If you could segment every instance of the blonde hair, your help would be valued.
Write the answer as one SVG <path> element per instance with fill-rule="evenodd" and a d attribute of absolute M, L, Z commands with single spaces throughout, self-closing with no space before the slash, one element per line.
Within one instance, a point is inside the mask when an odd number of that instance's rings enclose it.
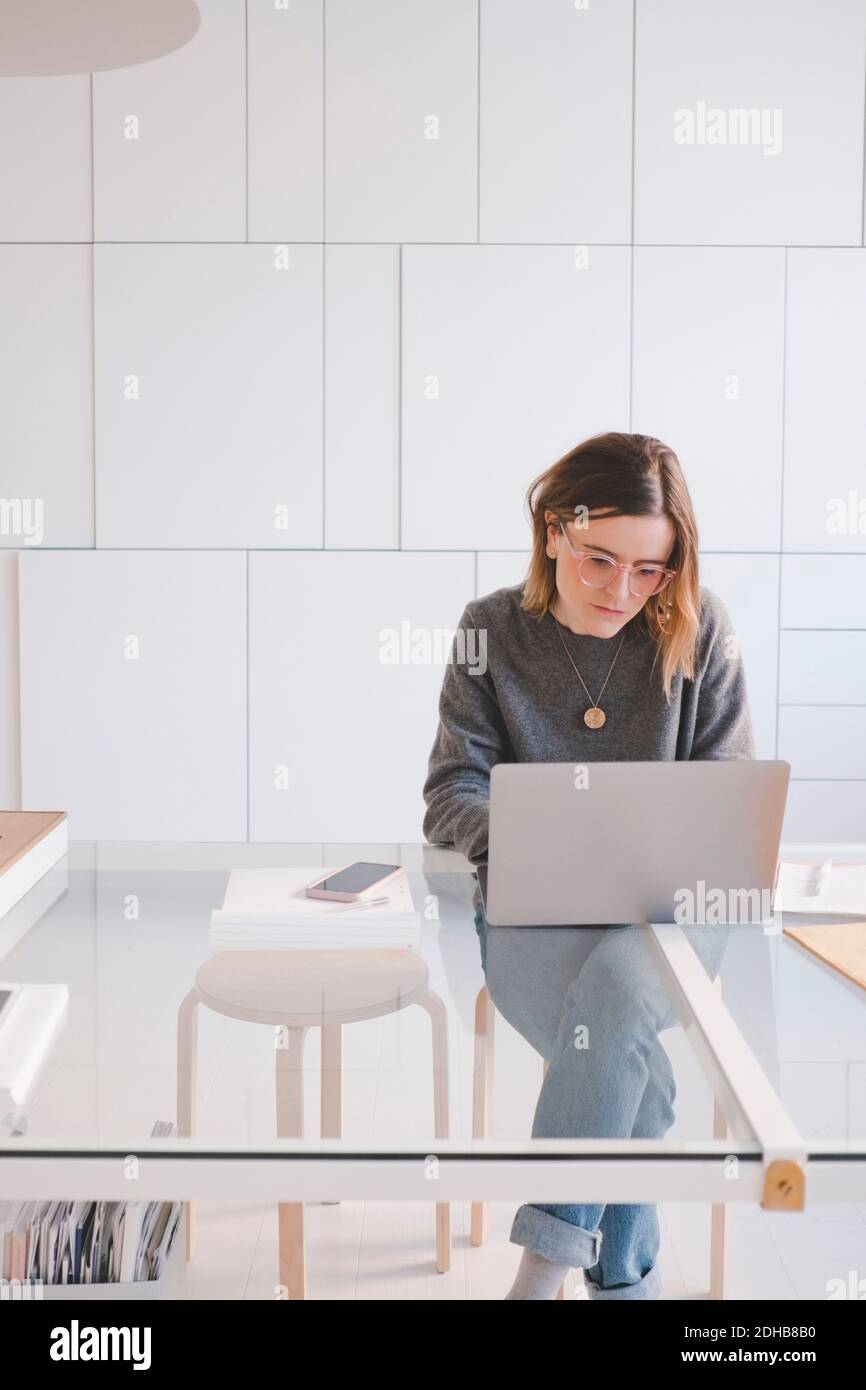
<path fill-rule="evenodd" d="M 697 528 L 692 503 L 676 452 L 654 437 L 609 431 L 592 437 L 579 444 L 536 478 L 527 490 L 526 500 L 533 532 L 532 555 L 522 597 L 522 608 L 540 620 L 551 606 L 556 595 L 556 561 L 547 554 L 548 528 L 544 512 L 548 510 L 565 520 L 574 520 L 576 508 L 585 508 L 588 515 L 601 510 L 608 515 L 667 516 L 674 527 L 676 539 L 667 565 L 678 572 L 666 587 L 648 599 L 635 620 L 657 643 L 655 663 L 661 656 L 663 687 L 669 704 L 676 671 L 693 680 L 695 648 L 700 621 L 700 596 Z"/>

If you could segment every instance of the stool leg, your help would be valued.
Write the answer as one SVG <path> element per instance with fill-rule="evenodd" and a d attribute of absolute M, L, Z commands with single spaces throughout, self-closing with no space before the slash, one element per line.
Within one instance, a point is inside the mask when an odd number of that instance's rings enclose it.
<path fill-rule="evenodd" d="M 193 988 L 183 1000 L 178 1011 L 177 1030 L 177 1084 L 176 1103 L 178 1136 L 191 1137 L 195 1131 L 196 1107 L 197 1029 L 198 992 Z M 197 1235 L 196 1203 L 191 1200 L 186 1203 L 186 1243 L 185 1254 L 188 1262 L 194 1255 Z"/>
<path fill-rule="evenodd" d="M 434 1094 L 434 1132 L 436 1138 L 447 1138 L 449 1133 L 449 1090 L 447 1010 L 442 1000 L 433 991 L 428 991 L 418 1002 L 430 1015 L 432 1027 Z M 450 1203 L 436 1203 L 436 1267 L 438 1272 L 445 1273 L 450 1269 L 451 1261 Z"/>
<path fill-rule="evenodd" d="M 321 1132 L 322 1138 L 340 1138 L 342 1131 L 342 1028 L 340 1024 L 323 1024 L 321 1028 Z M 323 1203 L 329 1205 L 339 1205 L 339 1198 Z"/>
<path fill-rule="evenodd" d="M 288 1048 L 276 1048 L 276 1116 L 278 1137 L 301 1137 L 303 1130 L 303 1045 L 307 1029 L 302 1027 L 289 1027 L 288 1032 Z M 306 1297 L 306 1280 L 304 1234 L 304 1202 L 278 1203 L 279 1278 L 289 1300 L 300 1300 Z"/>
<path fill-rule="evenodd" d="M 711 1211 L 710 1268 L 710 1286 L 709 1295 L 711 1300 L 725 1300 L 725 1258 L 727 1210 L 726 1203 L 713 1204 Z M 714 1115 L 713 1134 L 714 1138 L 728 1138 L 728 1126 L 725 1114 L 718 1102 L 714 1098 Z"/>
<path fill-rule="evenodd" d="M 566 1281 L 563 1280 L 555 1296 L 555 1300 L 564 1300 L 566 1296 Z M 551 1063 L 549 1059 L 543 1059 L 543 1081 L 546 1077 Z"/>
<path fill-rule="evenodd" d="M 492 1115 L 494 1067 L 494 1031 L 495 1009 L 486 984 L 480 990 L 476 1000 L 475 1013 L 474 1073 L 473 1082 L 473 1138 L 488 1138 Z M 474 1201 L 471 1205 L 470 1240 L 473 1246 L 481 1246 L 487 1238 L 487 1213 L 484 1201 Z"/>

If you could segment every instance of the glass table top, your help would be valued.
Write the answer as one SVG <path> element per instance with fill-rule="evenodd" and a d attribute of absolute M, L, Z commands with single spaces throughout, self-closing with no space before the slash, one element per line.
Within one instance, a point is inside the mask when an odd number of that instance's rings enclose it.
<path fill-rule="evenodd" d="M 681 1148 L 713 1137 L 715 1086 L 647 927 L 488 928 L 485 940 L 475 912 L 477 876 L 462 855 L 424 845 L 173 845 L 74 842 L 67 856 L 0 920 L 0 983 L 63 983 L 68 989 L 67 1010 L 25 1098 L 0 1117 L 0 1151 L 51 1146 L 83 1151 L 125 1149 L 145 1143 L 159 1124 L 185 1126 L 185 1103 L 195 1109 L 195 1147 L 220 1146 L 246 1153 L 273 1145 L 278 1132 L 275 1095 L 282 1084 L 281 1134 L 299 1136 L 314 1151 L 323 1136 L 353 1152 L 372 1144 L 428 1152 L 446 1135 L 469 1151 L 479 1135 L 531 1148 L 549 1138 L 658 1138 Z M 762 924 L 681 929 L 706 981 L 720 980 L 723 1005 L 810 1151 L 837 1149 L 866 1159 L 866 991 L 791 938 L 784 929 L 805 922 L 798 914 Z M 290 946 L 211 937 L 211 912 L 221 907 L 233 868 L 318 872 L 356 859 L 403 865 L 420 925 L 416 946 Z M 754 1149 L 758 1139 L 747 1115 L 728 1115 L 730 1141 Z M 186 1086 L 191 1069 L 190 1029 L 196 1038 L 194 1102 Z"/>

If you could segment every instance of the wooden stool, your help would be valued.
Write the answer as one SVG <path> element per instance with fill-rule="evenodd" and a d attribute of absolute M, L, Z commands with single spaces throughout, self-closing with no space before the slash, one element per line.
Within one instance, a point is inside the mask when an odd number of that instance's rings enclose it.
<path fill-rule="evenodd" d="M 230 1018 L 284 1028 L 288 1046 L 276 1048 L 276 1137 L 301 1137 L 303 1130 L 303 1047 L 308 1028 L 321 1027 L 321 1137 L 340 1137 L 342 1125 L 342 1025 L 382 1017 L 417 1004 L 430 1015 L 432 1028 L 435 1137 L 448 1137 L 448 1063 L 447 1012 L 441 999 L 430 989 L 427 964 L 418 953 L 407 949 L 339 949 L 228 950 L 208 958 L 198 970 L 193 988 L 182 1002 L 178 1015 L 177 1077 L 177 1133 L 189 1137 L 195 1133 L 197 1040 L 197 1012 L 199 1005 Z M 280 1281 L 291 1300 L 305 1298 L 304 1203 L 279 1203 L 279 1249 Z M 436 1269 L 443 1273 L 451 1267 L 450 1204 L 436 1203 Z M 195 1241 L 195 1207 L 187 1203 L 187 1258 L 192 1257 Z"/>
<path fill-rule="evenodd" d="M 477 995 L 475 1010 L 475 1043 L 473 1089 L 473 1138 L 485 1138 L 489 1136 L 492 1120 L 494 1068 L 494 1027 L 496 1010 L 486 984 Z M 710 1267 L 710 1300 L 723 1300 L 725 1295 L 725 1276 L 726 1204 L 713 1204 L 711 1212 Z M 471 1203 L 470 1241 L 473 1246 L 480 1246 L 487 1239 L 487 1211 L 483 1200 Z M 727 1119 L 718 1101 L 714 1096 L 713 1138 L 728 1138 Z M 565 1298 L 565 1281 L 555 1297 L 560 1300 Z M 545 1059 L 543 1065 L 543 1077 L 547 1074 L 550 1063 Z M 714 985 L 721 993 L 721 980 L 717 978 Z"/>

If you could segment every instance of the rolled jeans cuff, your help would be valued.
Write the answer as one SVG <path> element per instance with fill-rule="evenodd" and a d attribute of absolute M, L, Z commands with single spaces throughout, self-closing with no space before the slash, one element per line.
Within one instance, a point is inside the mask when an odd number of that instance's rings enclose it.
<path fill-rule="evenodd" d="M 515 1215 L 510 1235 L 511 1242 L 527 1247 L 550 1261 L 585 1269 L 593 1267 L 597 1264 L 603 1236 L 601 1231 L 592 1232 L 531 1205 L 522 1205 Z"/>
<path fill-rule="evenodd" d="M 588 1298 L 593 1299 L 614 1299 L 647 1300 L 660 1298 L 662 1285 L 658 1267 L 654 1264 L 642 1279 L 635 1283 L 607 1288 L 602 1288 L 589 1279 L 585 1272 L 584 1279 Z"/>

